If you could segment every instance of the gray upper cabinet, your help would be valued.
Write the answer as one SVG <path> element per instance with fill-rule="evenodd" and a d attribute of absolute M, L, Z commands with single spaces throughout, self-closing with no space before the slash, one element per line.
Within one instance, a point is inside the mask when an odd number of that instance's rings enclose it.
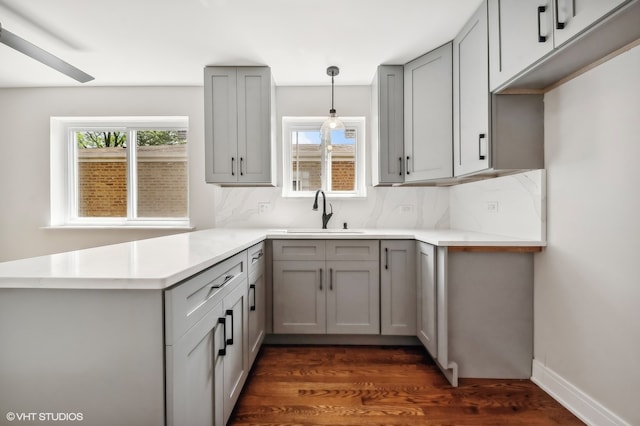
<path fill-rule="evenodd" d="M 272 106 L 274 100 L 271 73 L 269 67 L 206 67 L 204 71 L 205 105 L 205 173 L 207 182 L 228 185 L 273 185 L 272 150 L 274 125 L 272 112 L 276 111 Z"/>
<path fill-rule="evenodd" d="M 559 81 L 640 38 L 640 1 L 633 0 L 488 0 L 491 90 L 495 92 L 525 90 L 547 89 Z"/>
<path fill-rule="evenodd" d="M 558 47 L 597 21 L 613 9 L 629 0 L 553 0 L 554 10 L 554 46 Z"/>
<path fill-rule="evenodd" d="M 625 2 L 624 0 L 488 0 L 491 90 L 495 90 L 522 71 L 536 62 L 586 29 Z"/>
<path fill-rule="evenodd" d="M 454 134 L 454 171 L 456 176 L 461 176 L 489 168 L 489 113 L 490 103 L 488 63 L 487 5 L 484 1 L 480 7 L 466 24 L 454 40 L 453 45 L 454 58 L 453 62 Z"/>
<path fill-rule="evenodd" d="M 544 134 L 543 129 L 544 115 L 542 95 L 492 95 L 489 90 L 487 2 L 484 2 L 454 40 L 453 83 L 454 127 L 453 131 L 454 173 L 456 177 L 486 173 L 506 172 L 530 169 L 544 168 Z"/>
<path fill-rule="evenodd" d="M 493 90 L 553 50 L 553 12 L 550 2 L 543 0 L 488 0 L 489 23 L 490 71 L 490 88 Z"/>
<path fill-rule="evenodd" d="M 371 143 L 373 154 L 372 181 L 374 186 L 404 182 L 404 126 L 403 99 L 404 85 L 403 80 L 405 68 L 401 65 L 380 65 L 372 83 L 372 134 Z"/>
<path fill-rule="evenodd" d="M 411 182 L 452 177 L 452 44 L 448 43 L 404 65 L 404 158 L 405 182 Z"/>

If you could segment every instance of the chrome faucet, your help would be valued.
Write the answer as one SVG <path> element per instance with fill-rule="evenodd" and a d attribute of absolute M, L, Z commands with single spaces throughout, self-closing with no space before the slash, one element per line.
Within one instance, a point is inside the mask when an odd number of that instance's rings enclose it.
<path fill-rule="evenodd" d="M 318 209 L 318 197 L 319 193 L 322 193 L 323 199 L 323 209 L 322 220 L 323 226 L 322 224 L 322 229 L 327 229 L 328 220 L 329 221 L 333 214 L 333 211 L 332 206 L 330 203 L 331 212 L 327 215 L 326 208 L 326 197 L 324 191 L 320 190 L 317 190 L 315 194 L 315 199 L 312 210 L 317 211 Z"/>

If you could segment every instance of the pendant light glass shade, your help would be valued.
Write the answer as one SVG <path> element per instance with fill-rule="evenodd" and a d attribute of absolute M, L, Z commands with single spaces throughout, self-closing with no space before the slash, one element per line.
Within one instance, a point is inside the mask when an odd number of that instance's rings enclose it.
<path fill-rule="evenodd" d="M 336 116 L 336 111 L 334 107 L 334 76 L 339 75 L 339 68 L 335 66 L 331 66 L 327 68 L 327 73 L 331 78 L 331 83 L 332 87 L 331 98 L 332 102 L 331 103 L 330 115 L 324 122 L 321 127 L 321 135 L 323 140 L 331 140 L 331 131 L 340 129 L 344 129 L 345 127 L 341 120 Z"/>
<path fill-rule="evenodd" d="M 336 115 L 335 110 L 331 110 L 334 112 L 330 112 L 330 116 L 324 122 L 321 127 L 321 132 L 324 134 L 333 130 L 343 129 L 345 128 L 344 124 Z"/>

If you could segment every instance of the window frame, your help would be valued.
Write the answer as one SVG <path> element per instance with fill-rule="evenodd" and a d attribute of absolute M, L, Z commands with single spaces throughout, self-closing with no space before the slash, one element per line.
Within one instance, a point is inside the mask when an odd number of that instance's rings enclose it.
<path fill-rule="evenodd" d="M 187 215 L 183 217 L 137 217 L 137 199 L 138 195 L 136 166 L 137 158 L 137 143 L 132 138 L 138 130 L 186 130 L 189 136 L 189 122 L 187 116 L 150 116 L 146 117 L 51 117 L 50 122 L 51 152 L 50 156 L 51 190 L 50 199 L 51 207 L 49 228 L 166 228 L 191 229 L 189 211 L 189 197 L 187 192 Z M 78 150 L 74 134 L 78 131 L 100 131 L 103 130 L 115 130 L 127 132 L 126 161 L 127 189 L 127 217 L 79 217 L 77 192 L 78 174 L 77 154 Z M 189 192 L 189 157 L 187 153 L 187 190 Z"/>
<path fill-rule="evenodd" d="M 309 116 L 282 116 L 282 151 L 283 159 L 282 194 L 283 198 L 307 198 L 314 197 L 316 190 L 308 191 L 293 191 L 292 186 L 294 176 L 291 169 L 292 157 L 292 146 L 291 135 L 293 130 L 319 130 L 327 117 Z M 346 128 L 356 128 L 355 155 L 355 189 L 351 191 L 327 191 L 328 182 L 326 176 L 322 175 L 322 189 L 327 197 L 352 199 L 353 198 L 366 198 L 366 185 L 365 181 L 366 173 L 365 149 L 366 145 L 366 118 L 362 116 L 354 116 L 350 117 L 339 117 L 344 124 Z M 321 165 L 322 171 L 326 169 L 325 165 Z M 321 162 L 325 161 L 322 155 Z"/>

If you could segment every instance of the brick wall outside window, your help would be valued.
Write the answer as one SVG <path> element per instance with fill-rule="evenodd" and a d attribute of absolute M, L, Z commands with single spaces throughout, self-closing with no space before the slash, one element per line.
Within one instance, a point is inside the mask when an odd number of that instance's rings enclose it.
<path fill-rule="evenodd" d="M 138 217 L 186 217 L 188 213 L 188 181 L 186 151 L 186 145 L 171 145 L 169 146 L 147 146 L 138 148 Z M 127 217 L 127 179 L 126 150 L 119 148 L 80 149 L 78 159 L 78 180 L 79 186 L 78 217 Z"/>

